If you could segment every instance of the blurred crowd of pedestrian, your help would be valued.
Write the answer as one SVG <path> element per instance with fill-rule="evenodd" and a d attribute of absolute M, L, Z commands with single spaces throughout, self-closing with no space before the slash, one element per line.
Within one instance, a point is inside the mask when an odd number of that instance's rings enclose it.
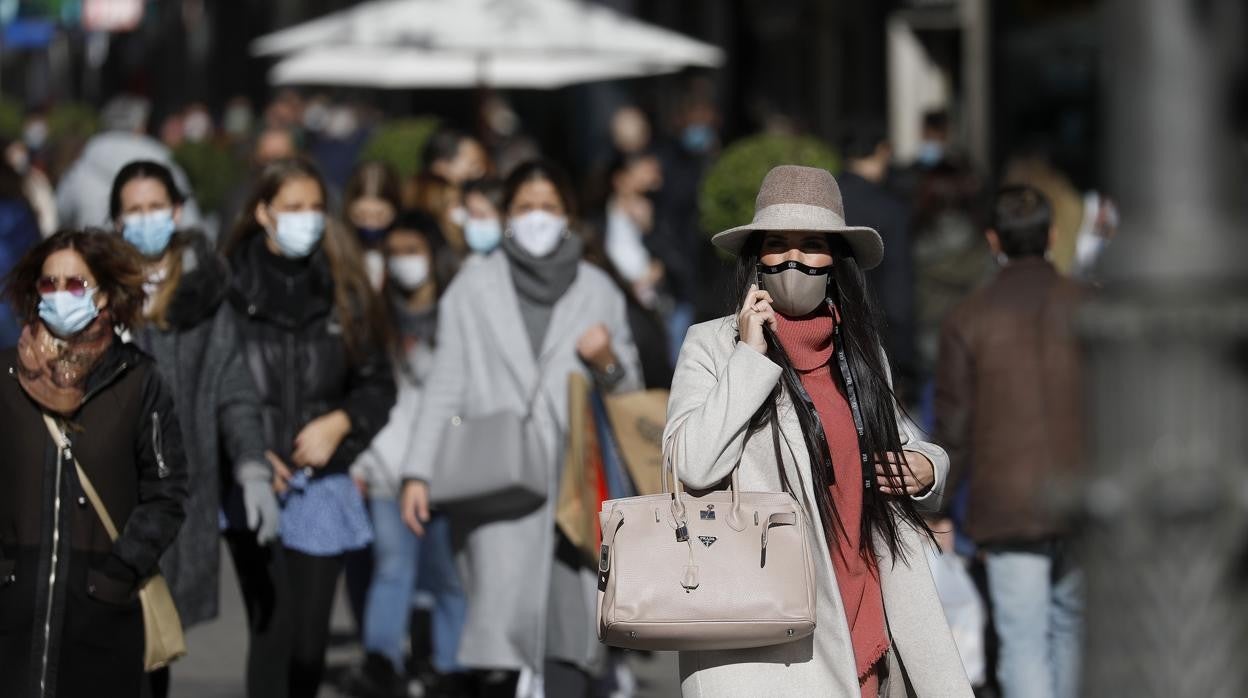
<path fill-rule="evenodd" d="M 610 155 L 576 181 L 510 122 L 504 137 L 439 124 L 414 150 L 377 157 L 366 146 L 387 119 L 368 105 L 284 91 L 260 110 L 238 97 L 218 113 L 194 103 L 152 124 L 147 102 L 130 96 L 112 101 L 71 164 L 51 179 L 43 115 L 34 112 L 0 159 L 0 267 L 13 307 L 0 309 L 0 347 L 16 347 L 19 362 L 42 351 L 74 352 L 78 370 L 56 388 L 77 390 L 72 408 L 34 398 L 49 412 L 74 419 L 102 400 L 159 402 L 169 414 L 125 406 L 110 428 L 155 436 L 154 450 L 83 467 L 119 493 L 145 453 L 177 470 L 158 494 L 183 523 L 175 541 L 126 526 L 112 556 L 90 530 L 91 569 L 72 567 L 66 584 L 99 568 L 124 590 L 161 566 L 188 627 L 217 616 L 219 539 L 228 542 L 248 615 L 247 691 L 252 696 L 314 696 L 322 682 L 334 594 L 343 571 L 366 657 L 342 688 L 358 695 L 407 695 L 409 677 L 431 695 L 627 695 L 637 687 L 625 660 L 604 650 L 594 637 L 594 574 L 568 547 L 553 517 L 568 426 L 567 375 L 582 372 L 604 393 L 669 388 L 684 334 L 695 321 L 723 314 L 702 292 L 726 267 L 710 248 L 700 221 L 700 187 L 722 146 L 717 112 L 709 100 L 690 100 L 672 124 L 659 124 L 637 106 L 618 109 L 609 123 Z M 952 465 L 939 531 L 965 531 L 969 538 L 942 537 L 945 554 L 979 558 L 997 640 L 962 652 L 971 680 L 991 691 L 987 657 L 995 657 L 1003 696 L 1070 696 L 1078 638 L 1078 578 L 1066 549 L 1068 531 L 1039 510 L 1041 491 L 1078 465 L 1078 350 L 1065 329 L 1118 222 L 1112 202 L 1099 192 L 1081 192 L 1038 151 L 1020 152 L 993 187 L 959 155 L 948 115 L 931 112 L 914 162 L 897 163 L 881 122 L 848 122 L 837 145 L 844 169 L 837 174 L 848 224 L 877 229 L 889 253 L 866 277 L 886 319 L 883 334 L 899 400 L 950 454 Z M 546 504 L 501 520 L 452 519 L 436 507 L 437 456 L 448 422 L 510 409 L 522 410 L 551 474 Z M 66 618 L 64 629 L 20 647 L 0 643 L 1 664 L 35 668 L 5 675 L 16 694 L 58 673 L 68 687 L 76 639 L 75 603 L 49 602 L 30 611 Z M 42 570 L 59 564 L 38 555 L 50 517 L 23 540 L 0 535 L 7 556 Z M 91 376 L 114 365 L 160 376 L 159 396 Z M 93 662 L 96 679 L 126 682 L 130 648 L 118 645 L 114 663 Z M 156 358 L 152 367 L 105 341 L 114 324 L 123 342 Z M 80 231 L 89 228 L 121 244 L 87 253 Z M 169 669 L 151 673 L 143 690 L 166 695 Z M 81 321 L 67 324 L 48 298 L 59 294 Z M 109 452 L 86 436 L 79 451 L 85 459 Z M 127 317 L 120 302 L 130 293 L 142 299 Z M 130 494 L 109 502 L 142 513 Z M 654 693 L 678 690 L 675 671 Z M 131 633 L 135 616 L 107 620 Z M 140 500 L 157 491 L 140 475 Z M 42 300 L 14 284 L 37 283 Z"/>

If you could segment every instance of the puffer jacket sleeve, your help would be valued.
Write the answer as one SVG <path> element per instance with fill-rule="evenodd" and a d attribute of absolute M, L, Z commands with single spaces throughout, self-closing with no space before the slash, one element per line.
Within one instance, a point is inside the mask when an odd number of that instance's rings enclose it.
<path fill-rule="evenodd" d="M 352 365 L 347 392 L 341 406 L 350 420 L 351 431 L 339 446 L 333 459 L 348 464 L 353 463 L 369 446 L 388 421 L 390 412 L 396 401 L 397 392 L 390 359 L 384 347 L 373 344 Z"/>
<path fill-rule="evenodd" d="M 138 500 L 113 547 L 113 555 L 141 580 L 155 573 L 158 560 L 174 540 L 184 520 L 188 473 L 181 434 L 172 396 L 152 365 L 147 369 L 142 392 L 141 424 L 134 448 L 138 469 Z"/>
<path fill-rule="evenodd" d="M 224 303 L 218 310 L 214 322 L 212 343 L 226 354 L 219 379 L 217 413 L 225 453 L 233 467 L 236 481 L 242 469 L 269 468 L 266 456 L 259 396 L 251 374 L 245 362 L 235 313 Z"/>
<path fill-rule="evenodd" d="M 717 335 L 718 324 L 703 325 L 691 328 L 682 347 L 674 374 L 668 409 L 668 422 L 664 436 L 664 457 L 679 458 L 679 477 L 688 487 L 706 489 L 714 486 L 729 475 L 743 454 L 750 420 L 775 389 L 781 375 L 781 368 L 767 357 L 741 342 L 730 345 Z"/>

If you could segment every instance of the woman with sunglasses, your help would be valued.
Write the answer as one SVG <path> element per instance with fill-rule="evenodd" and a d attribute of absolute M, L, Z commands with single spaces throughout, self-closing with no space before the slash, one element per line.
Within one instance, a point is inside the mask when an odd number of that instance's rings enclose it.
<path fill-rule="evenodd" d="M 6 277 L 5 294 L 24 326 L 17 347 L 0 352 L 5 378 L 0 381 L 0 420 L 5 433 L 0 465 L 0 679 L 0 696 L 51 696 L 140 695 L 144 679 L 144 623 L 137 593 L 177 534 L 184 516 L 186 467 L 173 400 L 151 358 L 118 338 L 113 329 L 132 329 L 141 322 L 143 297 L 141 263 L 135 251 L 120 239 L 102 232 L 62 231 L 33 247 Z M 87 491 L 91 484 L 121 535 L 113 542 Z M 80 480 L 76 464 L 88 477 Z"/>
<path fill-rule="evenodd" d="M 302 160 L 282 160 L 266 166 L 238 224 L 223 244 L 233 275 L 228 299 L 239 320 L 244 354 L 261 399 L 261 422 L 283 508 L 278 544 L 263 547 L 235 516 L 225 536 L 234 558 L 248 612 L 250 635 L 247 687 L 252 697 L 315 696 L 322 678 L 334 594 L 346 553 L 368 546 L 373 536 L 363 498 L 347 471 L 386 423 L 397 394 L 386 347 L 388 332 L 384 310 L 372 290 L 354 234 L 325 215 L 326 187 L 316 168 Z"/>
<path fill-rule="evenodd" d="M 219 516 L 222 482 L 237 483 L 247 525 L 262 546 L 277 537 L 278 505 L 271 485 L 272 471 L 266 459 L 257 393 L 243 357 L 236 319 L 224 300 L 228 285 L 228 267 L 201 233 L 178 229 L 184 200 L 168 167 L 152 161 L 136 161 L 124 166 L 115 178 L 110 195 L 110 213 L 118 233 L 142 255 L 147 299 L 143 306 L 144 324 L 130 333 L 133 342 L 156 359 L 158 370 L 173 394 L 182 426 L 188 465 L 189 493 L 186 522 L 175 544 L 161 562 L 185 628 L 217 617 L 219 576 Z M 168 694 L 169 669 L 152 672 L 154 698 Z"/>
<path fill-rule="evenodd" d="M 739 298 L 734 301 L 735 315 L 694 326 L 685 339 L 673 380 L 664 451 L 677 459 L 681 480 L 692 489 L 715 488 L 736 469 L 745 491 L 790 491 L 808 514 L 811 550 L 816 551 L 817 621 L 813 635 L 792 642 L 755 649 L 680 653 L 684 696 L 808 695 L 815 686 L 826 696 L 972 696 L 928 569 L 924 549 L 931 535 L 916 507 L 937 505 L 949 460 L 941 448 L 923 441 L 896 406 L 887 362 L 880 347 L 880 321 L 862 273 L 880 263 L 885 248 L 876 230 L 846 226 L 838 185 L 828 171 L 786 165 L 772 170 L 762 182 L 753 222 L 715 235 L 713 243 L 737 257 Z"/>

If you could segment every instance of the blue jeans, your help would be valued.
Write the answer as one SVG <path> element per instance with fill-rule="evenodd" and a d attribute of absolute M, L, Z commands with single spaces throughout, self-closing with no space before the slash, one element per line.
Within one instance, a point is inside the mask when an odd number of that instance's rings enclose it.
<path fill-rule="evenodd" d="M 402 522 L 397 500 L 385 498 L 371 498 L 370 508 L 375 538 L 373 551 L 374 567 L 364 612 L 363 644 L 366 650 L 388 657 L 398 672 L 403 672 L 403 647 L 407 635 L 412 598 L 418 584 L 433 594 L 435 601 L 433 612 L 433 665 L 439 672 L 448 673 L 460 670 L 456 657 L 466 612 L 466 603 L 454 564 L 449 521 L 443 516 L 435 515 L 427 525 L 424 538 L 418 537 Z"/>
<path fill-rule="evenodd" d="M 997 674 L 1003 698 L 1073 698 L 1078 694 L 1082 631 L 1082 573 L 1074 568 L 1065 544 L 1059 541 L 987 546 L 985 550 L 988 589 L 999 646 Z"/>

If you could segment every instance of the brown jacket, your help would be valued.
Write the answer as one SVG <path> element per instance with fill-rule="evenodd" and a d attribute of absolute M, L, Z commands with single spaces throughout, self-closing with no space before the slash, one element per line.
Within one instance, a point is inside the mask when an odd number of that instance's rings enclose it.
<path fill-rule="evenodd" d="M 978 290 L 951 311 L 942 328 L 936 387 L 936 439 L 948 452 L 952 463 L 946 490 L 950 501 L 962 478 L 969 478 L 970 488 L 965 530 L 979 543 L 1040 539 L 1064 532 L 1045 504 L 1054 482 L 1077 469 L 1081 448 L 1081 426 L 1079 356 L 1072 326 L 1074 312 L 1085 291 L 1083 286 L 1060 275 L 1049 263 L 1037 257 L 1010 262 L 989 284 Z"/>

